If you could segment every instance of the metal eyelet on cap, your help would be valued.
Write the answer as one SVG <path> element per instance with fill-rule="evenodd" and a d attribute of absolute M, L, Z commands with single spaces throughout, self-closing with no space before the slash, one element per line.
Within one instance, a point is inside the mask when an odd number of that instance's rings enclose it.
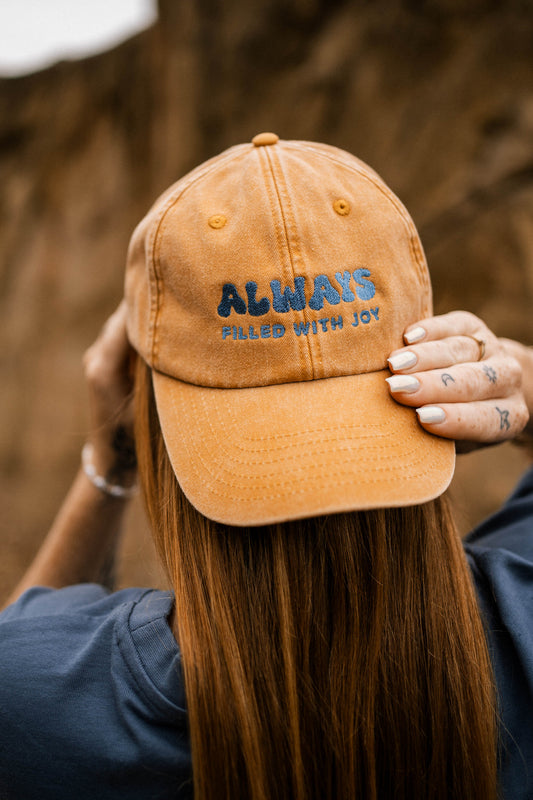
<path fill-rule="evenodd" d="M 334 207 L 335 212 L 342 216 L 349 215 L 351 208 L 350 203 L 346 200 L 341 198 L 336 200 L 333 204 L 333 209 Z"/>
<path fill-rule="evenodd" d="M 256 147 L 276 144 L 279 140 L 279 136 L 272 132 L 264 132 L 260 133 L 253 137 L 252 142 Z"/>
<path fill-rule="evenodd" d="M 211 217 L 208 221 L 209 226 L 215 229 L 219 229 L 225 226 L 227 219 L 224 215 L 218 214 Z"/>

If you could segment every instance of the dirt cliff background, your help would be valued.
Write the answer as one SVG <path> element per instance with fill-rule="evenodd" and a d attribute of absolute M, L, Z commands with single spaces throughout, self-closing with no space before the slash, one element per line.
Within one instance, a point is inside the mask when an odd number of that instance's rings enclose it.
<path fill-rule="evenodd" d="M 407 204 L 421 233 L 434 281 L 437 313 L 463 306 L 486 318 L 497 333 L 533 342 L 533 4 L 527 0 L 381 0 L 332 3 L 328 0 L 161 1 L 158 23 L 110 52 L 77 62 L 65 62 L 27 77 L 0 80 L 0 310 L 2 323 L 0 417 L 2 556 L 0 563 L 0 595 L 12 587 L 34 553 L 77 466 L 87 419 L 79 359 L 120 297 L 125 254 L 130 232 L 160 191 L 200 161 L 263 130 L 274 130 L 283 137 L 320 140 L 348 149 L 371 164 Z M 463 530 L 500 502 L 524 464 L 523 454 L 509 446 L 462 458 L 453 487 Z M 132 508 L 120 563 L 121 584 L 160 581 L 138 505 Z"/>

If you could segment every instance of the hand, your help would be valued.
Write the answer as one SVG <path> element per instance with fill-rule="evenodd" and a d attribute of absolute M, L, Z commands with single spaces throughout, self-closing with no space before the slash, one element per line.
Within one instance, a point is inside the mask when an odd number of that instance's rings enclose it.
<path fill-rule="evenodd" d="M 390 354 L 389 363 L 393 377 L 387 379 L 393 398 L 404 405 L 416 407 L 420 424 L 431 433 L 457 440 L 459 453 L 481 446 L 514 438 L 524 429 L 533 410 L 533 351 L 518 343 L 497 338 L 480 319 L 468 312 L 458 311 L 425 319 L 409 327 L 404 335 L 407 346 Z"/>
<path fill-rule="evenodd" d="M 132 360 L 135 354 L 128 341 L 126 330 L 126 308 L 124 300 L 106 322 L 98 338 L 84 355 L 84 369 L 88 387 L 90 414 L 90 432 L 89 441 L 93 448 L 93 462 L 97 472 L 112 482 L 127 486 L 134 483 L 136 468 L 134 440 L 132 395 L 133 383 L 131 372 Z"/>

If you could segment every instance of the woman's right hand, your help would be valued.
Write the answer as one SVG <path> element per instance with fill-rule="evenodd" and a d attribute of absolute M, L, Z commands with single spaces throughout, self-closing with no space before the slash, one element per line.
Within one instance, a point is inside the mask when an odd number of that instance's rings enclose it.
<path fill-rule="evenodd" d="M 420 424 L 431 433 L 456 440 L 459 452 L 465 452 L 481 446 L 514 438 L 523 432 L 530 436 L 533 445 L 533 350 L 513 341 L 497 338 L 479 318 L 469 312 L 456 311 L 448 314 L 424 319 L 407 328 L 404 335 L 407 346 L 391 353 L 389 360 L 392 377 L 387 379 L 392 396 L 399 402 L 417 409 Z"/>

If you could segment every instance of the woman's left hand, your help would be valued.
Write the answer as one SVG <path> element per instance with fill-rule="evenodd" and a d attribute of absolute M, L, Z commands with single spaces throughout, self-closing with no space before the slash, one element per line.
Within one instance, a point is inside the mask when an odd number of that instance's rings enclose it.
<path fill-rule="evenodd" d="M 393 376 L 387 379 L 392 396 L 400 403 L 416 408 L 420 424 L 429 432 L 458 441 L 458 451 L 464 452 L 488 444 L 515 438 L 526 426 L 531 410 L 523 391 L 523 369 L 529 367 L 529 361 L 521 362 L 516 356 L 521 345 L 498 339 L 479 318 L 469 312 L 456 311 L 445 315 L 428 318 L 408 327 L 404 335 L 407 346 L 391 353 L 388 361 Z"/>
<path fill-rule="evenodd" d="M 109 481 L 127 485 L 134 482 L 136 467 L 133 426 L 134 415 L 132 398 L 133 382 L 131 372 L 132 359 L 134 352 L 129 343 L 126 330 L 126 306 L 124 300 L 107 321 L 95 342 L 85 353 L 83 361 L 89 396 L 90 420 L 89 442 L 92 446 L 92 459 L 97 473 L 106 477 Z"/>

